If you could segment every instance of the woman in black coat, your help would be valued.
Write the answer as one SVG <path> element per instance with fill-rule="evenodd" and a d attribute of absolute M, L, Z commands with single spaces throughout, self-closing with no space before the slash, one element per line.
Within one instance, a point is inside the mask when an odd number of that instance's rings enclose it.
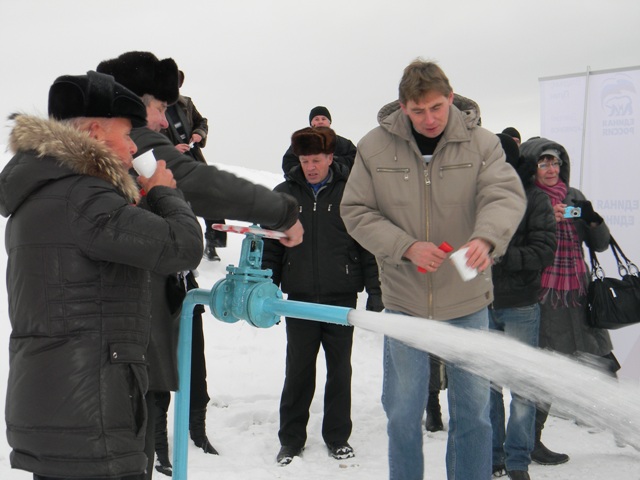
<path fill-rule="evenodd" d="M 544 270 L 542 276 L 540 337 L 539 344 L 541 348 L 547 348 L 564 354 L 590 358 L 600 363 L 605 370 L 614 373 L 620 368 L 612 352 L 613 347 L 608 331 L 591 327 L 587 322 L 586 300 L 590 273 L 584 258 L 583 243 L 598 252 L 608 249 L 610 236 L 609 229 L 601 216 L 594 212 L 592 205 L 581 191 L 570 186 L 570 160 L 566 149 L 556 142 L 540 137 L 528 140 L 519 148 L 526 162 L 536 165 L 535 185 L 548 196 L 553 207 L 557 226 L 557 247 L 553 264 Z M 531 458 L 538 463 L 552 465 L 569 461 L 568 455 L 551 451 L 541 441 L 541 433 L 549 411 L 549 405 L 539 405 L 536 414 L 536 443 Z M 581 216 L 565 218 L 564 211 L 567 206 L 581 207 Z"/>

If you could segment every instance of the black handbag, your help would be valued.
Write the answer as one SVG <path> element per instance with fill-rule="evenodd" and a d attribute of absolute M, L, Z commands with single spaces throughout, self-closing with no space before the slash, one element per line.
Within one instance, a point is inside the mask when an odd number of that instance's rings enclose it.
<path fill-rule="evenodd" d="M 638 267 L 627 258 L 613 237 L 610 237 L 610 247 L 617 262 L 620 278 L 605 277 L 605 273 L 593 249 L 589 246 L 592 280 L 588 288 L 587 303 L 587 318 L 590 325 L 595 328 L 616 329 L 635 324 L 640 322 L 640 279 Z"/>

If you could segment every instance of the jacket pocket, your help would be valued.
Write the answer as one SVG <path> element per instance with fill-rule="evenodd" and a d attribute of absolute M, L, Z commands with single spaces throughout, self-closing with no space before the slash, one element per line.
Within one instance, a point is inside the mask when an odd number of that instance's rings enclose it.
<path fill-rule="evenodd" d="M 462 164 L 446 165 L 439 167 L 438 172 L 440 178 L 444 178 L 444 176 L 445 172 L 450 171 L 463 169 L 472 168 L 473 165 L 470 163 L 464 163 Z"/>
<path fill-rule="evenodd" d="M 146 355 L 146 348 L 138 343 L 117 342 L 109 345 L 110 364 L 106 368 L 111 372 L 106 375 L 105 387 L 103 387 L 102 395 L 105 399 L 105 412 L 107 423 L 121 428 L 130 429 L 138 435 L 144 434 L 147 423 L 147 411 L 145 397 L 148 387 L 148 379 Z"/>
<path fill-rule="evenodd" d="M 462 212 L 457 209 L 467 210 L 468 205 L 473 204 L 475 198 L 477 186 L 477 172 L 472 163 L 469 162 L 465 163 L 451 164 L 439 166 L 437 172 L 438 181 L 437 190 L 433 190 L 438 203 L 441 207 L 446 209 L 452 207 L 456 209 L 443 212 L 446 216 L 458 217 Z"/>
<path fill-rule="evenodd" d="M 383 205 L 387 209 L 391 209 L 398 208 L 403 209 L 415 199 L 412 198 L 416 190 L 414 185 L 415 179 L 411 179 L 411 169 L 408 167 L 381 167 L 375 168 L 375 175 L 373 179 L 373 186 L 379 205 Z"/>

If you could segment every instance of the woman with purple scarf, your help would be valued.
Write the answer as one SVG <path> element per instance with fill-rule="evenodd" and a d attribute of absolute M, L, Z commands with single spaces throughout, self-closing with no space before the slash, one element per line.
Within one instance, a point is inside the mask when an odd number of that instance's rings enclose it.
<path fill-rule="evenodd" d="M 520 152 L 525 161 L 537 164 L 534 184 L 550 197 L 557 224 L 556 234 L 557 246 L 554 263 L 542 271 L 542 290 L 540 298 L 541 316 L 539 346 L 565 354 L 589 358 L 592 364 L 599 364 L 613 375 L 620 367 L 612 352 L 612 344 L 607 330 L 593 328 L 588 325 L 586 314 L 586 298 L 590 275 L 584 257 L 583 242 L 599 253 L 609 247 L 609 230 L 602 217 L 595 212 L 591 203 L 582 192 L 569 186 L 570 164 L 566 149 L 562 145 L 547 139 L 538 137 L 529 140 L 521 145 Z M 531 456 L 532 460 L 545 465 L 556 465 L 569 461 L 568 455 L 551 451 L 540 440 L 543 427 L 548 415 L 550 405 L 538 405 L 536 416 L 536 431 L 535 446 Z M 580 207 L 580 216 L 565 216 L 566 207 Z"/>

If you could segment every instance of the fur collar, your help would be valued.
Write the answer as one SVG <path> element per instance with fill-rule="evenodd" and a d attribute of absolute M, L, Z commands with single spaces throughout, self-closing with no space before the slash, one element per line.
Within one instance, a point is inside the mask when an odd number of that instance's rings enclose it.
<path fill-rule="evenodd" d="M 77 174 L 97 177 L 110 183 L 123 193 L 131 203 L 137 203 L 140 198 L 139 190 L 134 180 L 114 153 L 103 144 L 91 138 L 86 132 L 82 132 L 67 124 L 51 119 L 46 119 L 20 114 L 15 114 L 10 117 L 16 122 L 9 138 L 9 148 L 14 154 L 20 151 L 34 151 L 40 159 L 46 156 L 54 157 L 60 165 L 68 168 Z"/>

